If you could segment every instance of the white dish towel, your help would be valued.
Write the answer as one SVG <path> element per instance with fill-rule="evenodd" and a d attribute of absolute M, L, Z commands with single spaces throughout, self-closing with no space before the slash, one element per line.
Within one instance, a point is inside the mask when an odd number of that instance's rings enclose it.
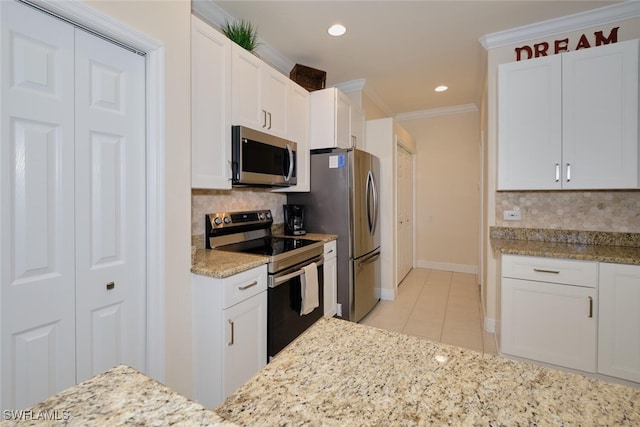
<path fill-rule="evenodd" d="M 317 271 L 317 264 L 313 262 L 303 268 L 304 273 L 301 277 L 301 306 L 300 315 L 302 316 L 310 313 L 319 306 L 318 278 Z"/>

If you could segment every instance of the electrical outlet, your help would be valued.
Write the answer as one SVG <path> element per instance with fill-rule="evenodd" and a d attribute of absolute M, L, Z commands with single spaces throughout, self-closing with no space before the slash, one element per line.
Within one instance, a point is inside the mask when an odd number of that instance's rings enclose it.
<path fill-rule="evenodd" d="M 337 303 L 336 306 L 336 314 L 338 317 L 342 317 L 342 305 L 339 303 Z"/>
<path fill-rule="evenodd" d="M 521 216 L 521 211 L 519 210 L 505 210 L 504 213 L 504 220 L 511 221 L 519 221 L 522 219 Z"/>

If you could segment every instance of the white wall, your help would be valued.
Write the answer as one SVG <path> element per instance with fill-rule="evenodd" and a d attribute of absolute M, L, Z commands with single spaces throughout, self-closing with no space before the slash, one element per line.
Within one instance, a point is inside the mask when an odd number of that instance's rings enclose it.
<path fill-rule="evenodd" d="M 190 158 L 190 24 L 191 4 L 190 0 L 148 1 L 139 0 L 121 1 L 91 1 L 88 5 L 120 21 L 126 25 L 164 43 L 165 48 L 166 110 L 166 165 L 166 233 L 165 237 L 166 255 L 166 382 L 168 386 L 187 396 L 192 396 L 193 392 L 191 361 L 191 315 L 190 292 L 191 217 Z"/>

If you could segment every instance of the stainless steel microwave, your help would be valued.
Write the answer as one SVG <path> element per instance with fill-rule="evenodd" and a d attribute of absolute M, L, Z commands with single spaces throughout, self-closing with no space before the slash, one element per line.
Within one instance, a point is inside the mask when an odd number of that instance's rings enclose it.
<path fill-rule="evenodd" d="M 274 186 L 285 187 L 297 184 L 296 170 L 297 162 L 297 143 L 242 126 L 232 126 L 232 185 Z"/>

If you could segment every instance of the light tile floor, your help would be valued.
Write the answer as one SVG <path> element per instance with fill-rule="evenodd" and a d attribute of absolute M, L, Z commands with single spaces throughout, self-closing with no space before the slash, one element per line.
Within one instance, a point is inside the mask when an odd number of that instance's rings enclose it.
<path fill-rule="evenodd" d="M 416 268 L 412 270 L 399 286 L 397 298 L 393 301 L 381 300 L 377 305 L 360 323 L 371 326 L 426 338 L 432 341 L 463 347 L 490 354 L 496 354 L 495 335 L 482 330 L 482 311 L 478 286 L 475 275 L 454 272 Z"/>

